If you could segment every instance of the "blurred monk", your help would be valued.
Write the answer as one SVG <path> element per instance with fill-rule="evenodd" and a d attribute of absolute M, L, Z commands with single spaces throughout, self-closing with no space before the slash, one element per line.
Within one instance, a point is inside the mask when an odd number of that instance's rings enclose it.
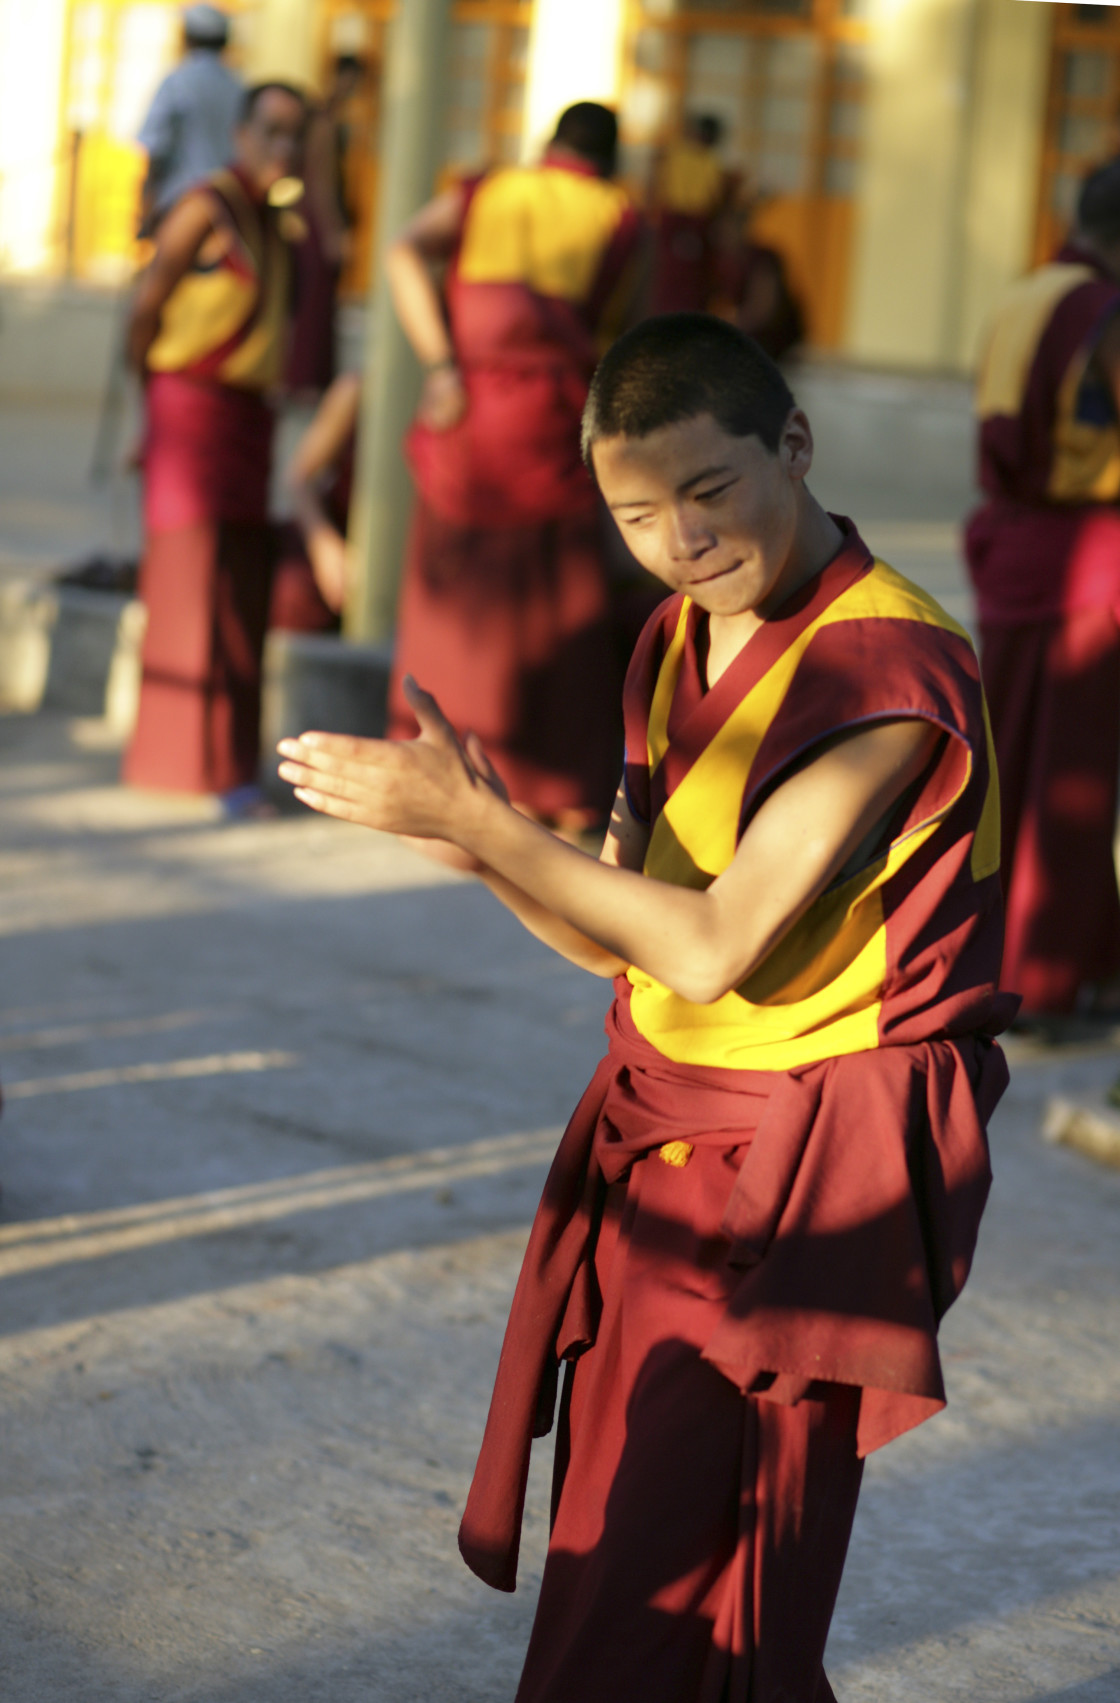
<path fill-rule="evenodd" d="M 723 126 L 713 114 L 688 118 L 682 138 L 666 146 L 656 165 L 653 194 L 654 257 L 650 307 L 653 313 L 706 310 L 712 290 L 716 228 L 727 197 L 728 180 L 717 155 Z"/>
<path fill-rule="evenodd" d="M 290 303 L 289 238 L 297 234 L 293 215 L 271 205 L 270 196 L 284 198 L 300 165 L 305 115 L 304 98 L 287 85 L 269 83 L 247 91 L 232 164 L 189 192 L 162 222 L 154 257 L 135 294 L 128 334 L 130 360 L 144 378 L 146 429 L 143 451 L 145 548 L 139 591 L 148 611 L 138 723 L 124 762 L 124 778 L 133 785 L 226 795 L 254 784 L 258 763 L 261 660 L 272 568 L 268 500 L 273 424 L 267 393 L 281 376 Z"/>
<path fill-rule="evenodd" d="M 292 394 L 318 397 L 335 378 L 337 299 L 340 277 L 349 252 L 352 217 L 345 175 L 345 158 L 350 136 L 346 115 L 368 74 L 363 60 L 346 53 L 335 58 L 330 86 L 322 101 L 310 113 L 306 138 L 305 195 L 300 210 L 307 227 L 306 237 L 296 248 L 296 306 L 285 372 L 285 386 Z"/>
<path fill-rule="evenodd" d="M 407 673 L 439 680 L 445 710 L 455 726 L 481 735 L 515 802 L 535 815 L 575 829 L 607 817 L 621 736 L 606 566 L 595 489 L 579 456 L 579 421 L 597 356 L 633 307 L 639 282 L 640 220 L 626 192 L 612 181 L 618 136 L 615 114 L 593 102 L 567 109 L 539 167 L 497 169 L 439 196 L 417 214 L 389 249 L 387 268 L 397 313 L 427 376 L 407 451 L 418 491 L 402 591 L 390 699 L 392 736 L 411 738 L 417 723 L 401 686 Z M 441 300 L 435 269 L 446 267 Z"/>
<path fill-rule="evenodd" d="M 979 607 L 982 662 L 1004 799 L 1002 873 L 1008 914 L 1003 983 L 1023 996 L 1025 1018 L 1097 1011 L 1111 1017 L 1120 1009 L 1120 903 L 1113 850 L 1120 749 L 1120 161 L 1093 172 L 1082 186 L 1074 232 L 1057 257 L 1013 286 L 994 319 L 981 361 L 976 403 L 979 420 L 979 481 L 986 499 L 968 524 L 965 549 Z"/>

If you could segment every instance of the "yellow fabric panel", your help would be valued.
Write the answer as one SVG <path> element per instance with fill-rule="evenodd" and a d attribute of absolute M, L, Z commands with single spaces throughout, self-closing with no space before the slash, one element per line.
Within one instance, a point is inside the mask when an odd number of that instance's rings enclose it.
<path fill-rule="evenodd" d="M 636 1026 L 663 1055 L 675 1061 L 735 1068 L 788 1069 L 839 1054 L 872 1049 L 878 1045 L 878 1024 L 887 967 L 887 937 L 882 906 L 882 888 L 928 839 L 956 800 L 889 848 L 888 855 L 821 895 L 778 946 L 739 986 L 708 1006 L 690 1002 L 636 968 L 627 972 L 633 988 L 631 1010 Z"/>
<path fill-rule="evenodd" d="M 1113 423 L 1102 425 L 1076 419 L 1078 396 L 1092 352 L 1085 350 L 1071 364 L 1064 377 L 1059 391 L 1053 434 L 1053 459 L 1046 493 L 1054 501 L 1114 501 L 1120 494 L 1120 429 Z"/>
<path fill-rule="evenodd" d="M 147 364 L 152 371 L 180 371 L 195 365 L 236 333 L 252 312 L 257 296 L 255 282 L 234 274 L 228 267 L 221 266 L 212 272 L 187 274 L 173 290 L 162 311 L 159 331 L 148 353 Z"/>
<path fill-rule="evenodd" d="M 986 700 L 983 709 L 988 765 L 988 785 L 984 803 L 971 850 L 970 866 L 973 880 L 979 882 L 999 870 L 1001 858 L 1001 823 L 999 782 L 997 758 Z"/>
<path fill-rule="evenodd" d="M 836 599 L 791 644 L 747 697 L 740 703 L 676 789 L 654 827 L 647 860 L 648 871 L 670 881 L 674 875 L 654 867 L 662 861 L 661 839 L 671 832 L 696 864 L 715 875 L 727 867 L 735 853 L 738 824 L 738 804 L 759 746 L 788 689 L 799 662 L 816 633 L 837 622 L 868 617 L 910 619 L 966 635 L 929 596 L 878 561 L 872 570 Z M 728 809 L 727 798 L 734 798 L 734 808 Z"/>
<path fill-rule="evenodd" d="M 668 147 L 662 159 L 658 176 L 659 202 L 666 210 L 696 216 L 704 216 L 714 211 L 722 197 L 724 177 L 722 167 L 713 152 L 699 144 L 686 139 Z"/>
<path fill-rule="evenodd" d="M 543 295 L 577 303 L 587 298 L 606 248 L 631 202 L 625 190 L 612 182 L 564 169 L 546 167 L 501 169 L 484 179 L 470 202 L 457 268 L 460 279 L 467 283 L 520 283 Z"/>
<path fill-rule="evenodd" d="M 937 811 L 894 841 L 886 855 L 820 896 L 779 945 L 737 988 L 708 1006 L 689 1002 L 636 968 L 628 972 L 633 991 L 631 1009 L 637 1028 L 666 1056 L 680 1062 L 743 1068 L 782 1069 L 876 1046 L 887 949 L 881 889 L 928 839 L 967 787 L 973 765 L 968 760 L 958 791 Z M 910 620 L 967 635 L 929 596 L 878 561 L 870 572 L 845 591 L 793 642 L 733 712 L 682 780 L 654 825 L 644 866 L 647 876 L 702 890 L 729 865 L 735 855 L 742 795 L 760 744 L 779 710 L 801 658 L 815 633 L 837 622 L 871 617 Z M 668 694 L 678 678 L 687 602 L 657 682 L 650 719 L 650 755 L 664 750 Z M 999 855 L 998 799 L 993 756 L 992 779 L 982 825 L 980 863 Z"/>
<path fill-rule="evenodd" d="M 647 731 L 647 751 L 650 774 L 656 769 L 668 748 L 668 719 L 682 660 L 691 600 L 686 597 L 683 602 L 677 626 L 660 668 L 651 703 Z"/>
<path fill-rule="evenodd" d="M 1015 415 L 1021 410 L 1031 365 L 1044 329 L 1061 299 L 1076 287 L 1097 277 L 1089 266 L 1067 263 L 1055 263 L 1042 267 L 1016 282 L 1002 302 L 982 353 L 975 400 L 975 411 L 981 420 L 997 415 Z"/>
<path fill-rule="evenodd" d="M 213 375 L 218 380 L 245 389 L 266 389 L 278 382 L 282 374 L 291 291 L 290 250 L 280 223 L 265 223 L 235 174 L 223 169 L 209 180 L 218 192 L 221 211 L 215 215 L 215 230 L 228 232 L 251 270 L 251 276 L 220 260 L 212 270 L 189 272 L 172 292 L 161 313 L 160 328 L 146 361 L 154 371 L 183 371 L 195 366 L 229 341 L 258 313 L 248 332 Z M 293 241 L 306 232 L 305 224 L 288 213 L 279 216 Z M 260 302 L 261 279 L 267 295 Z"/>
<path fill-rule="evenodd" d="M 219 369 L 221 381 L 244 388 L 266 389 L 279 382 L 284 364 L 290 297 L 290 254 L 287 244 L 277 232 L 269 232 L 269 250 L 266 271 L 266 295 L 255 323 L 245 338 L 230 354 Z"/>

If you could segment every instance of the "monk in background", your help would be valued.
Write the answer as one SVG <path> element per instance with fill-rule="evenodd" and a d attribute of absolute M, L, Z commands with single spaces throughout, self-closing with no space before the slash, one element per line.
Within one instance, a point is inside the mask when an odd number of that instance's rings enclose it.
<path fill-rule="evenodd" d="M 1114 1019 L 1120 1008 L 1120 904 L 1113 848 L 1120 749 L 1120 161 L 1094 171 L 1082 186 L 1073 233 L 1057 257 L 1014 285 L 996 314 L 980 364 L 976 400 L 979 421 L 979 480 L 985 500 L 968 524 L 965 550 L 979 608 L 981 658 L 1000 773 L 1003 804 L 1002 875 L 1008 915 L 1002 983 L 1023 996 L 1025 1018 L 1096 1012 Z"/>
<path fill-rule="evenodd" d="M 317 398 L 331 383 L 337 372 L 337 301 L 341 274 L 350 252 L 353 217 L 344 170 L 351 132 L 346 116 L 368 73 L 364 61 L 346 53 L 335 57 L 329 89 L 309 114 L 305 154 L 305 194 L 300 210 L 306 225 L 306 236 L 295 249 L 296 271 L 295 311 L 285 371 L 285 388 L 296 397 Z"/>
<path fill-rule="evenodd" d="M 259 750 L 261 663 L 273 559 L 268 503 L 274 419 L 267 395 L 282 373 L 291 296 L 290 240 L 301 233 L 294 215 L 270 201 L 289 187 L 298 198 L 305 114 L 303 96 L 285 84 L 269 83 L 247 91 L 232 164 L 190 190 L 160 225 L 155 254 L 136 291 L 128 333 L 128 356 L 144 382 L 145 434 L 142 455 L 145 544 L 138 591 L 147 609 L 138 722 L 124 760 L 124 779 L 132 785 L 230 796 L 233 810 L 256 781 Z"/>
<path fill-rule="evenodd" d="M 617 149 L 616 115 L 596 103 L 579 103 L 564 112 L 540 166 L 496 169 L 438 196 L 415 216 L 388 250 L 388 276 L 400 322 L 426 372 L 419 412 L 406 446 L 417 494 L 401 597 L 389 701 L 391 736 L 410 739 L 418 726 L 402 685 L 408 673 L 439 681 L 444 709 L 455 726 L 481 735 L 515 803 L 536 816 L 576 830 L 607 817 L 621 737 L 602 515 L 579 449 L 580 417 L 598 355 L 634 310 L 639 286 L 642 225 L 628 194 L 612 181 Z"/>
<path fill-rule="evenodd" d="M 714 285 L 718 226 L 727 204 L 730 181 L 720 162 L 717 152 L 723 132 L 720 120 L 712 114 L 686 118 L 683 136 L 664 147 L 656 163 L 651 195 L 654 248 L 650 311 L 657 314 L 679 311 L 703 311 L 709 308 Z"/>

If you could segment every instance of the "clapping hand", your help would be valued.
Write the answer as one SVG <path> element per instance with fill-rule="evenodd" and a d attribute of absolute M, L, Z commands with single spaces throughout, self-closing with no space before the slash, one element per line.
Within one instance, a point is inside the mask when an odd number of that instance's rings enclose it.
<path fill-rule="evenodd" d="M 440 862 L 478 874 L 482 863 L 459 840 L 468 832 L 482 794 L 491 794 L 508 804 L 508 794 L 476 735 L 460 740 L 433 697 L 408 677 L 403 688 L 421 729 L 413 741 L 392 742 L 313 732 L 279 742 L 280 777 L 292 784 L 299 800 L 323 814 L 396 834 Z"/>

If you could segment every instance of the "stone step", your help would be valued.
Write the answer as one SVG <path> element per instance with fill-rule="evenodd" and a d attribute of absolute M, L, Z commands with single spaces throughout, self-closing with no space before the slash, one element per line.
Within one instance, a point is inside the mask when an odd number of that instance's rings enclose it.
<path fill-rule="evenodd" d="M 141 603 L 123 593 L 72 586 L 40 578 L 0 584 L 0 709 L 28 713 L 44 710 L 104 719 L 123 742 L 135 723 L 140 678 L 140 652 L 147 615 Z M 346 642 L 337 636 L 273 631 L 267 637 L 264 656 L 261 783 L 280 802 L 291 802 L 291 789 L 278 779 L 275 746 L 278 739 L 310 729 L 375 737 L 384 734 L 391 647 Z"/>

